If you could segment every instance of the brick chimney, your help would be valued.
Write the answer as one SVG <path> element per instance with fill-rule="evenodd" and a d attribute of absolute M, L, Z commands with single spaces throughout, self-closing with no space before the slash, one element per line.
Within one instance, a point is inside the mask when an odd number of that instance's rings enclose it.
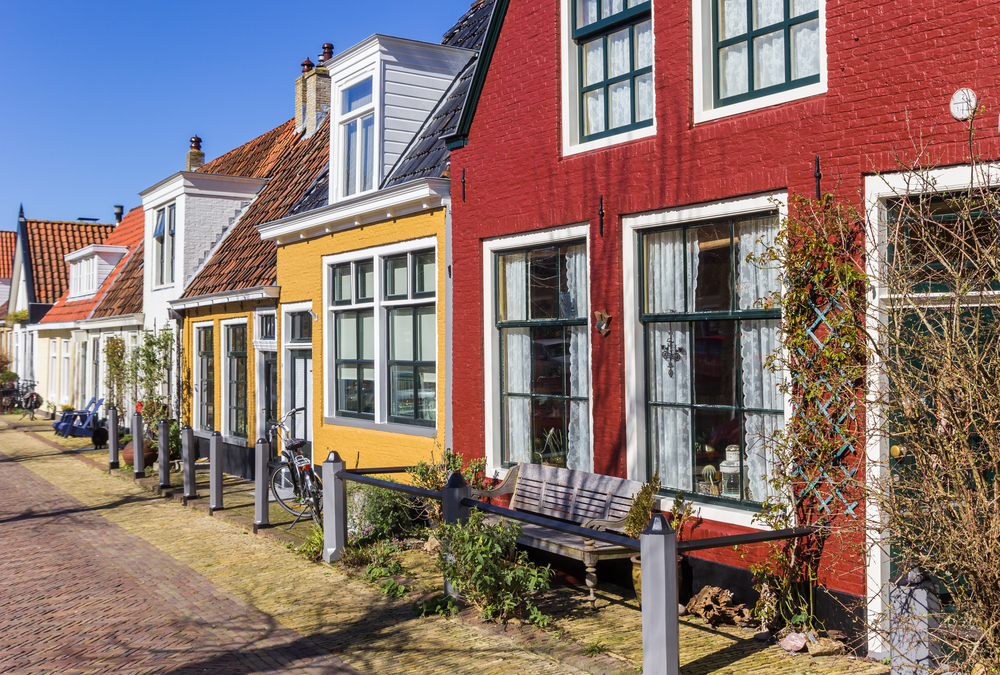
<path fill-rule="evenodd" d="M 296 106 L 295 114 L 296 128 L 299 133 L 304 133 L 307 138 L 313 135 L 330 110 L 331 98 L 331 86 L 330 75 L 324 64 L 332 58 L 333 52 L 333 45 L 327 42 L 323 46 L 323 52 L 319 58 L 320 65 L 316 68 L 308 57 L 302 64 L 302 74 L 296 81 L 296 88 L 295 92 Z"/>
<path fill-rule="evenodd" d="M 186 156 L 186 171 L 194 171 L 201 167 L 205 164 L 205 155 L 201 148 L 201 139 L 196 135 L 190 139 L 190 149 Z"/>

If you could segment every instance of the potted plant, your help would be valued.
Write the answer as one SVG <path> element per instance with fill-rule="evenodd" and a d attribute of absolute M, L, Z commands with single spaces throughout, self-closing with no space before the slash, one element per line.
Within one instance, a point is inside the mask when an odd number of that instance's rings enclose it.
<path fill-rule="evenodd" d="M 652 480 L 644 485 L 633 499 L 633 503 L 627 516 L 624 532 L 629 537 L 638 539 L 643 531 L 648 525 L 653 512 L 657 505 L 656 496 L 660 488 L 659 475 L 655 474 Z M 691 503 L 685 501 L 683 492 L 676 494 L 671 511 L 668 515 L 671 527 L 677 534 L 677 541 L 681 542 L 684 524 L 693 514 Z M 633 565 L 632 577 L 637 600 L 641 606 L 641 556 L 637 555 L 630 558 Z M 680 564 L 683 558 L 678 554 L 677 559 L 678 570 L 677 574 L 678 590 L 681 582 Z"/>

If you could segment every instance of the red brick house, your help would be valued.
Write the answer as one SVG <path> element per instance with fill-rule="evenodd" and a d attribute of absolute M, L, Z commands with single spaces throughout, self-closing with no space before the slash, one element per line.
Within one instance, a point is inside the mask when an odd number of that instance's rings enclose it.
<path fill-rule="evenodd" d="M 895 157 L 920 135 L 927 167 L 968 162 L 968 126 L 948 110 L 952 94 L 964 87 L 986 95 L 1000 74 L 996 6 L 982 0 L 959 3 L 913 0 L 894 4 L 816 0 L 781 2 L 633 0 L 499 0 L 457 131 L 450 139 L 454 203 L 452 244 L 453 396 L 455 448 L 468 455 L 486 457 L 491 473 L 519 461 L 549 461 L 575 468 L 643 480 L 658 471 L 668 496 L 680 490 L 693 497 L 703 520 L 698 537 L 730 534 L 762 527 L 752 520 L 774 466 L 760 433 L 781 426 L 789 408 L 762 363 L 776 341 L 780 311 L 761 311 L 754 301 L 774 286 L 775 278 L 746 266 L 746 255 L 772 235 L 792 195 L 815 195 L 817 156 L 825 190 L 837 193 L 876 215 L 884 204 L 875 174 L 900 170 Z M 853 554 L 822 568 L 820 582 L 843 601 L 870 599 L 877 607 L 889 568 L 884 556 Z M 750 588 L 747 561 L 730 550 L 710 550 L 691 558 L 695 584 L 728 577 L 734 590 Z M 717 487 L 727 447 L 737 448 L 741 469 L 734 484 Z M 995 121 L 979 139 L 982 156 L 994 159 L 1000 149 Z M 606 336 L 599 331 L 595 311 L 610 316 Z M 853 448 L 858 463 L 880 447 Z"/>

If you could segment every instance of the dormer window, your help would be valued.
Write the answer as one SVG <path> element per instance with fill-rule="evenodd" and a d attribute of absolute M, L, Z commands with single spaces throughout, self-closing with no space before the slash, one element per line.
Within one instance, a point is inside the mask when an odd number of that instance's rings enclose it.
<path fill-rule="evenodd" d="M 66 255 L 64 259 L 69 265 L 69 289 L 68 300 L 76 300 L 91 297 L 96 293 L 114 267 L 128 250 L 126 247 L 109 245 L 91 245 Z"/>
<path fill-rule="evenodd" d="M 154 278 L 157 285 L 166 285 L 174 283 L 175 240 L 176 224 L 176 205 L 172 204 L 156 212 L 156 221 L 154 233 Z"/>
<path fill-rule="evenodd" d="M 97 277 L 97 259 L 93 257 L 70 263 L 70 297 L 80 297 L 94 294 L 97 289 L 96 279 Z"/>
<path fill-rule="evenodd" d="M 342 94 L 341 131 L 344 142 L 343 164 L 344 186 L 344 195 L 349 196 L 373 189 L 375 174 L 375 124 L 372 77 L 345 89 Z"/>

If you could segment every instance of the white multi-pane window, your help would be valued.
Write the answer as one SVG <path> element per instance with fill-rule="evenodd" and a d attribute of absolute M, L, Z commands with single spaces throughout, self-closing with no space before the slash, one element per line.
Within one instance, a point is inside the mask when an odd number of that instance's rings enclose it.
<path fill-rule="evenodd" d="M 90 295 L 96 292 L 97 288 L 97 270 L 98 260 L 96 256 L 83 259 L 70 263 L 70 292 L 69 297 L 74 297 Z"/>
<path fill-rule="evenodd" d="M 343 141 L 343 195 L 349 196 L 375 188 L 375 123 L 372 79 L 369 78 L 342 91 L 341 112 L 341 130 Z"/>
<path fill-rule="evenodd" d="M 70 404 L 70 340 L 62 340 L 62 358 L 60 378 L 61 388 L 61 402 L 64 404 Z"/>
<path fill-rule="evenodd" d="M 153 237 L 154 241 L 154 285 L 168 285 L 174 282 L 176 224 L 176 205 L 172 204 L 164 208 L 157 210 L 155 216 L 155 224 Z"/>
<path fill-rule="evenodd" d="M 436 252 L 431 248 L 406 251 L 397 245 L 331 261 L 329 268 L 329 310 L 331 343 L 328 348 L 334 364 L 331 383 L 333 406 L 328 412 L 335 417 L 433 427 L 437 418 L 437 347 Z"/>

